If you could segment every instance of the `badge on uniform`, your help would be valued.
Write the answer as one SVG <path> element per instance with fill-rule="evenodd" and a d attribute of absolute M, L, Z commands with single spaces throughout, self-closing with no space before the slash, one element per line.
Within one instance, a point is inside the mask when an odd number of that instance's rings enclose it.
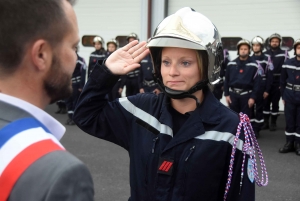
<path fill-rule="evenodd" d="M 248 177 L 251 183 L 255 182 L 254 181 L 254 169 L 253 162 L 251 158 L 248 159 L 247 171 Z"/>
<path fill-rule="evenodd" d="M 243 73 L 243 69 L 240 69 L 239 72 L 242 73 Z"/>
<path fill-rule="evenodd" d="M 157 172 L 161 174 L 172 175 L 174 160 L 170 159 L 163 158 L 159 158 L 158 170 Z"/>
<path fill-rule="evenodd" d="M 299 75 L 295 77 L 297 78 L 295 79 L 299 79 Z"/>

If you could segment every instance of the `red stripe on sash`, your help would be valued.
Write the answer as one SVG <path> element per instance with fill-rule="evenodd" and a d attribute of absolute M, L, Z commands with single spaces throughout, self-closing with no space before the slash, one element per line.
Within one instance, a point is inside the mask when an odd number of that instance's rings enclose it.
<path fill-rule="evenodd" d="M 17 155 L 8 165 L 2 173 L 1 177 L 0 178 L 0 190 L 1 188 L 0 197 L 0 201 L 6 201 L 8 198 L 15 184 L 20 177 L 25 171 L 28 167 L 40 158 L 45 155 L 51 152 L 59 150 L 64 150 L 64 149 L 50 139 L 46 139 L 48 140 L 43 140 L 35 143 L 29 146 Z"/>

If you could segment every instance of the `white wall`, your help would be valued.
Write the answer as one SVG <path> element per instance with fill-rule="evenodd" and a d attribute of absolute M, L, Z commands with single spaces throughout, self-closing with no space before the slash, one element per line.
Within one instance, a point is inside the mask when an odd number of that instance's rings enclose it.
<path fill-rule="evenodd" d="M 139 36 L 141 33 L 141 0 L 128 0 L 124 1 L 116 0 L 79 0 L 74 7 L 77 17 L 79 26 L 79 30 L 80 38 L 84 35 L 99 35 L 103 37 L 105 41 L 107 41 L 112 38 L 114 38 L 118 35 L 127 35 L 132 32 L 136 32 Z M 89 54 L 95 49 L 91 47 L 84 47 L 80 44 L 79 54 L 85 58 L 86 62 L 88 62 Z"/>
<path fill-rule="evenodd" d="M 182 0 L 169 0 L 169 7 L 168 14 L 172 14 L 182 7 L 188 6 L 205 15 L 216 25 L 222 36 L 238 36 L 245 37 L 250 40 L 256 35 L 260 35 L 265 38 L 276 31 L 283 36 L 289 36 L 300 37 L 300 25 L 299 21 L 300 17 L 300 0 L 253 0 L 249 1 L 233 0 L 212 0 L 208 1 L 190 0 L 180 1 Z"/>

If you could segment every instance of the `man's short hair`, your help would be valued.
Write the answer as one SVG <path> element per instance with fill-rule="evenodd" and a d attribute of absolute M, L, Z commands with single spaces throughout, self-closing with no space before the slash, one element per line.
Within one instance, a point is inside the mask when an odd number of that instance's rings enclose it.
<path fill-rule="evenodd" d="M 19 65 L 23 58 L 25 49 L 27 45 L 39 39 L 43 39 L 48 41 L 53 48 L 58 44 L 69 30 L 69 22 L 63 8 L 63 1 L 67 1 L 73 5 L 74 1 L 70 0 L 0 0 L 0 71 L 8 73 L 15 71 L 17 66 Z"/>

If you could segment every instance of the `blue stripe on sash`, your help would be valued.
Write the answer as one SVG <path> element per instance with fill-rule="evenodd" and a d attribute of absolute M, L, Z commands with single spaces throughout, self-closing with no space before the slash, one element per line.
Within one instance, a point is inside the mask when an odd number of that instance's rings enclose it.
<path fill-rule="evenodd" d="M 50 131 L 41 123 L 37 120 L 33 118 L 21 118 L 23 119 L 19 119 L 12 122 L 1 129 L 0 130 L 0 150 L 4 144 L 11 138 L 19 133 L 28 129 L 42 127 L 46 132 L 50 133 Z"/>

